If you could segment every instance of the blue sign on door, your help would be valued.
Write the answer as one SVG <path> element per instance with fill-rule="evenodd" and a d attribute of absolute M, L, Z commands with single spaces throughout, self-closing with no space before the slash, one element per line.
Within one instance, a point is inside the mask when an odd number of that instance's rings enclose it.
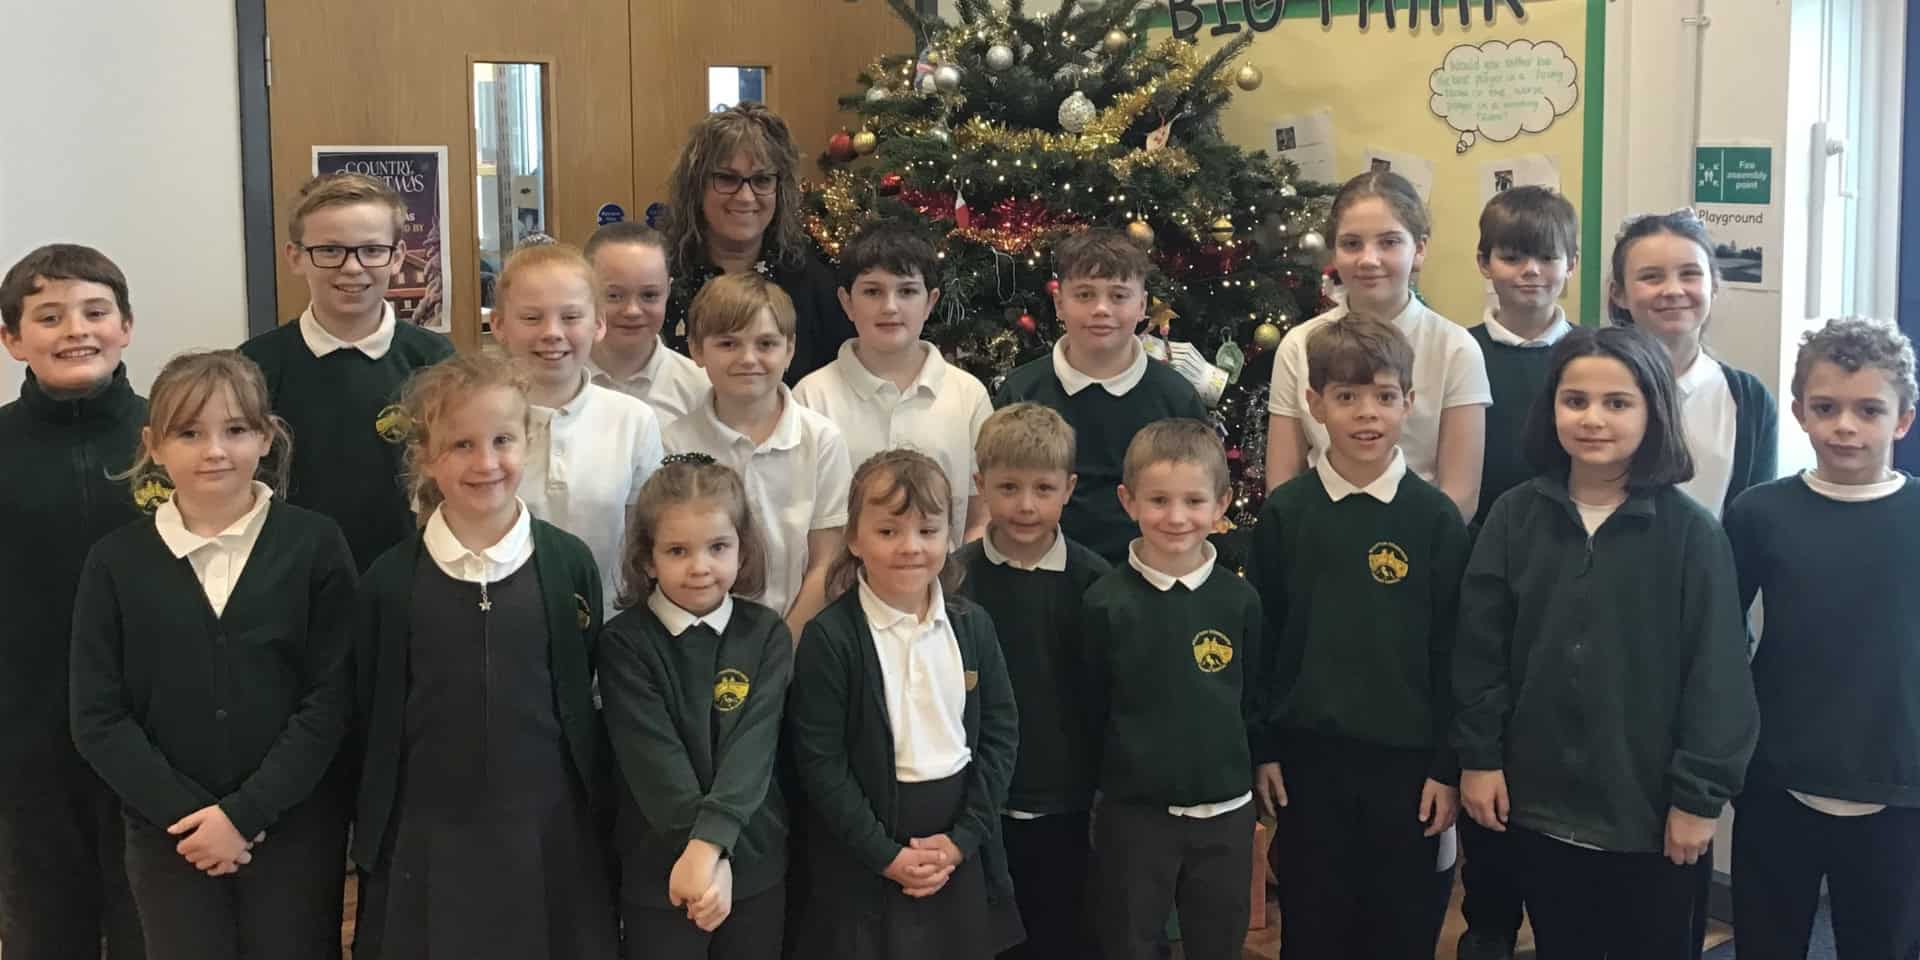
<path fill-rule="evenodd" d="M 623 221 L 626 219 L 625 209 L 616 203 L 606 203 L 599 208 L 597 214 L 597 223 L 602 226 Z"/>

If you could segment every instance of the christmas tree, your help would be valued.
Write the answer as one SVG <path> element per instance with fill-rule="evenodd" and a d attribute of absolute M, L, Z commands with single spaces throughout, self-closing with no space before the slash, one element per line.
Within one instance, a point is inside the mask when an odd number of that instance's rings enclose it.
<path fill-rule="evenodd" d="M 1067 232 L 1094 226 L 1116 227 L 1150 249 L 1159 274 L 1149 281 L 1148 350 L 1190 377 L 1213 409 L 1233 466 L 1236 496 L 1228 520 L 1248 526 L 1261 503 L 1267 385 L 1274 347 L 1287 327 L 1321 310 L 1319 226 L 1331 187 L 1296 181 L 1293 165 L 1225 142 L 1217 119 L 1236 87 L 1252 91 L 1263 81 L 1258 68 L 1239 62 L 1255 35 L 1245 32 L 1204 58 L 1187 40 L 1147 41 L 1147 15 L 1129 0 L 1109 0 L 1103 5 L 1067 0 L 1052 14 L 1029 16 L 1020 0 L 996 9 L 986 0 L 958 0 L 954 24 L 918 14 L 907 0 L 888 1 L 917 37 L 918 52 L 884 56 L 859 74 L 863 89 L 840 100 L 859 120 L 831 139 L 822 162 L 827 177 L 810 188 L 808 230 L 830 259 L 869 219 L 887 217 L 923 224 L 940 251 L 942 299 L 925 335 L 991 387 L 1013 366 L 1044 353 L 1061 332 L 1052 307 L 1051 248 Z"/>

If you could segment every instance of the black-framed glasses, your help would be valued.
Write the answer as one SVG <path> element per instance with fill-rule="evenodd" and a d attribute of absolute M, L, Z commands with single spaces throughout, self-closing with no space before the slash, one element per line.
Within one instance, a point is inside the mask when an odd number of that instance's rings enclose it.
<path fill-rule="evenodd" d="M 746 177 L 727 171 L 715 171 L 709 175 L 710 186 L 718 193 L 730 196 L 738 193 L 743 185 L 750 187 L 755 195 L 764 197 L 773 195 L 779 183 L 779 175 L 772 173 L 757 173 Z"/>
<path fill-rule="evenodd" d="M 301 249 L 305 251 L 311 263 L 318 268 L 329 269 L 342 267 L 350 254 L 365 268 L 384 267 L 391 263 L 398 249 L 398 244 L 370 244 L 351 246 L 326 244 L 309 246 L 302 244 Z"/>

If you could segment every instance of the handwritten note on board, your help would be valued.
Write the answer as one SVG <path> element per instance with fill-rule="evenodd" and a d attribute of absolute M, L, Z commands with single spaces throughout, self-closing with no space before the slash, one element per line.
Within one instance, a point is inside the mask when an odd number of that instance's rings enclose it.
<path fill-rule="evenodd" d="M 1460 134 L 1454 149 L 1462 154 L 1481 138 L 1501 142 L 1510 141 L 1523 132 L 1536 134 L 1549 128 L 1555 118 L 1570 111 L 1578 99 L 1578 68 L 1559 43 L 1520 40 L 1510 43 L 1499 41 L 1454 46 L 1430 76 L 1430 110 Z"/>

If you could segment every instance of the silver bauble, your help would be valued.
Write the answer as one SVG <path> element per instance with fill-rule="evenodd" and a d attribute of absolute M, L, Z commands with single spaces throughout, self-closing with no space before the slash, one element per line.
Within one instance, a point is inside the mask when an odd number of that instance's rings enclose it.
<path fill-rule="evenodd" d="M 1299 238 L 1299 245 L 1302 250 L 1312 253 L 1322 252 L 1326 247 L 1326 242 L 1323 236 L 1317 231 L 1308 231 Z"/>
<path fill-rule="evenodd" d="M 989 70 L 996 72 L 1001 72 L 1010 68 L 1015 63 L 1014 51 L 1008 46 L 1004 44 L 992 44 L 985 53 L 985 62 Z"/>
<path fill-rule="evenodd" d="M 1297 189 L 1291 182 L 1283 185 L 1279 188 L 1280 195 L 1284 198 L 1294 198 L 1299 193 Z"/>
<path fill-rule="evenodd" d="M 932 75 L 938 89 L 943 92 L 953 92 L 959 88 L 961 81 L 961 72 L 958 67 L 951 64 L 943 64 L 936 68 Z"/>
<path fill-rule="evenodd" d="M 1076 90 L 1061 103 L 1058 109 L 1058 119 L 1061 126 L 1066 131 L 1077 134 L 1083 131 L 1094 118 L 1096 111 L 1093 103 L 1081 92 Z"/>
<path fill-rule="evenodd" d="M 887 87 L 876 85 L 868 89 L 865 99 L 869 102 L 875 102 L 888 99 L 891 94 Z"/>

